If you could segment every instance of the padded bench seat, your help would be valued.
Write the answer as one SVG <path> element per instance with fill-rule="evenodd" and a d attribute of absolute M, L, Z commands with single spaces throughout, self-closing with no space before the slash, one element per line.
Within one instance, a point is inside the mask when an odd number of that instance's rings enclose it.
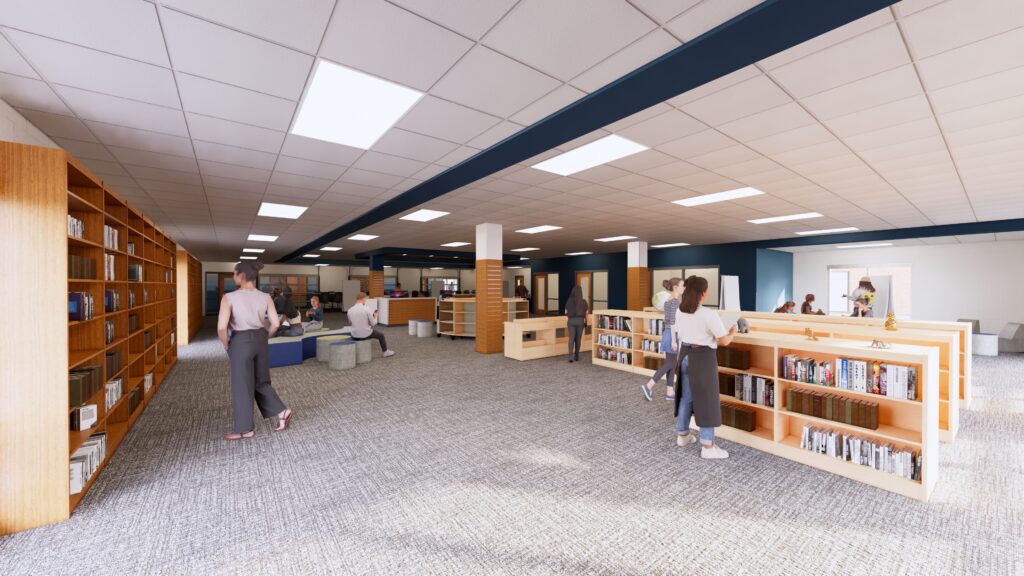
<path fill-rule="evenodd" d="M 270 368 L 301 364 L 306 359 L 316 357 L 316 340 L 322 336 L 345 334 L 351 332 L 349 327 L 331 330 L 321 330 L 307 333 L 300 336 L 288 337 L 277 337 L 269 339 L 269 364 Z"/>

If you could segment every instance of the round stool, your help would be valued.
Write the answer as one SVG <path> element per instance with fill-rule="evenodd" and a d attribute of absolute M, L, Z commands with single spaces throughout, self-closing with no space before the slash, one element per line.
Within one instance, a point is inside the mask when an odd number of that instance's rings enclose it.
<path fill-rule="evenodd" d="M 330 360 L 328 347 L 332 344 L 337 342 L 349 339 L 349 336 L 339 335 L 334 335 L 330 336 L 322 336 L 317 338 L 316 351 L 316 359 L 321 362 L 327 362 Z"/>
<path fill-rule="evenodd" d="M 356 355 L 356 364 L 362 364 L 372 361 L 372 348 L 373 340 L 362 340 L 360 341 L 355 341 Z"/>
<path fill-rule="evenodd" d="M 332 370 L 344 370 L 354 368 L 356 364 L 356 347 L 353 341 L 349 340 L 342 340 L 331 343 L 328 347 L 329 353 L 329 368 Z"/>
<path fill-rule="evenodd" d="M 409 320 L 408 325 L 408 334 L 411 336 L 416 336 L 417 332 L 417 323 L 421 321 L 418 320 Z"/>
<path fill-rule="evenodd" d="M 422 320 L 417 322 L 417 337 L 423 338 L 433 336 L 434 334 L 434 322 L 432 321 Z"/>

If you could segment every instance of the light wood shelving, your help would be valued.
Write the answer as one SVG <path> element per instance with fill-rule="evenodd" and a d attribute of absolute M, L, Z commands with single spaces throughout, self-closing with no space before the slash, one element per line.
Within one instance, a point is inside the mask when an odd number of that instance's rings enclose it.
<path fill-rule="evenodd" d="M 545 316 L 534 318 L 518 318 L 504 323 L 504 353 L 506 357 L 522 361 L 557 356 L 565 356 L 568 352 L 567 316 Z M 592 339 L 590 334 L 584 334 L 581 340 L 580 352 L 589 352 L 592 348 Z M 525 338 L 529 333 L 533 338 Z"/>
<path fill-rule="evenodd" d="M 940 344 L 918 345 L 894 342 L 889 349 L 870 348 L 870 342 L 862 338 L 841 338 L 827 337 L 811 340 L 802 335 L 762 330 L 736 336 L 730 348 L 746 350 L 750 358 L 750 367 L 744 370 L 720 367 L 720 374 L 747 373 L 771 379 L 775 386 L 775 406 L 767 406 L 741 401 L 726 395 L 721 396 L 722 402 L 754 410 L 757 425 L 752 432 L 724 426 L 715 429 L 719 437 L 918 500 L 928 500 L 938 478 L 938 463 L 940 379 Z M 788 353 L 836 363 L 839 358 L 876 361 L 915 367 L 918 372 L 918 400 L 905 400 L 780 378 L 780 361 Z M 853 435 L 897 448 L 916 451 L 922 456 L 921 481 L 913 480 L 801 448 L 800 440 L 804 424 Z M 600 316 L 629 318 L 631 325 L 628 331 L 593 328 L 593 361 L 595 365 L 646 375 L 653 372 L 643 364 L 648 357 L 660 359 L 663 355 L 643 350 L 639 342 L 648 336 L 648 320 L 663 319 L 663 313 L 622 310 L 603 310 L 594 313 L 594 326 L 600 326 Z M 786 391 L 792 388 L 865 400 L 878 404 L 879 427 L 874 430 L 790 411 L 786 403 Z M 628 335 L 632 337 L 629 362 L 606 361 L 599 357 L 602 348 L 617 352 L 624 349 L 599 344 L 600 334 Z M 945 346 L 951 345 L 951 339 L 944 339 Z"/>
<path fill-rule="evenodd" d="M 453 338 L 458 337 L 476 337 L 476 301 L 474 297 L 459 296 L 440 300 L 437 310 L 437 336 L 447 335 Z M 505 306 L 505 321 L 511 321 L 521 318 L 529 318 L 529 302 L 523 299 L 515 298 L 503 298 Z"/>

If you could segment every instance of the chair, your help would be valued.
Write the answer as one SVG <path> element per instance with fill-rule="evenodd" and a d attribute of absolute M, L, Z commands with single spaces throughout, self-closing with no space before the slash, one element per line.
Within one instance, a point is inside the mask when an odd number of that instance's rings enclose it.
<path fill-rule="evenodd" d="M 420 296 L 420 292 L 418 290 L 414 290 L 411 292 L 411 296 L 415 298 Z"/>
<path fill-rule="evenodd" d="M 1000 332 L 998 338 L 998 352 L 1024 353 L 1024 325 L 1017 323 L 1007 323 Z"/>
<path fill-rule="evenodd" d="M 968 322 L 972 324 L 972 334 L 981 334 L 980 325 L 980 320 L 974 319 L 957 319 L 957 322 Z"/>

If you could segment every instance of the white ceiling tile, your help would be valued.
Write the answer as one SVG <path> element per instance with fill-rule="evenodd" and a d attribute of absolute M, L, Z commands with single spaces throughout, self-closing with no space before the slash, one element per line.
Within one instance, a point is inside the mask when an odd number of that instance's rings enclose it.
<path fill-rule="evenodd" d="M 684 105 L 680 107 L 683 111 L 708 124 L 716 126 L 790 102 L 791 98 L 766 76 L 759 75 L 719 91 L 711 95 Z"/>
<path fill-rule="evenodd" d="M 828 120 L 824 123 L 840 137 L 848 137 L 889 127 L 899 124 L 932 117 L 932 113 L 927 98 L 922 94 Z"/>
<path fill-rule="evenodd" d="M 99 4 L 81 2 L 77 0 L 35 0 L 5 3 L 2 21 L 4 25 L 72 43 L 165 67 L 169 66 L 155 7 L 152 3 L 133 0 L 109 0 Z"/>
<path fill-rule="evenodd" d="M 790 102 L 780 106 L 723 124 L 717 128 L 731 137 L 741 141 L 757 139 L 769 136 L 811 124 L 815 122 L 814 118 L 795 102 Z"/>
<path fill-rule="evenodd" d="M 179 136 L 188 136 L 183 113 L 179 110 L 68 87 L 57 87 L 58 91 L 77 116 L 85 120 L 91 120 Z"/>
<path fill-rule="evenodd" d="M 105 144 L 154 152 L 183 156 L 193 155 L 192 143 L 188 138 L 104 123 L 100 122 L 86 121 L 85 123 L 101 142 Z"/>
<path fill-rule="evenodd" d="M 310 53 L 316 52 L 335 3 L 334 0 L 304 0 L 298 3 L 283 3 L 277 0 L 220 0 L 213 2 L 202 0 L 162 0 L 162 6 L 172 7 L 215 22 Z M 167 16 L 169 11 L 164 11 L 162 15 Z"/>
<path fill-rule="evenodd" d="M 54 114 L 27 109 L 17 108 L 18 112 L 39 129 L 52 138 L 61 137 L 84 141 L 95 141 L 96 139 L 83 123 L 74 117 Z"/>
<path fill-rule="evenodd" d="M 334 183 L 334 179 L 319 178 L 302 175 L 285 173 L 279 171 L 275 171 L 270 179 L 271 184 L 292 188 L 298 188 L 322 192 L 326 190 Z"/>
<path fill-rule="evenodd" d="M 286 131 L 289 126 L 296 104 L 292 101 L 213 81 L 183 73 L 177 73 L 178 84 L 185 111 L 275 130 Z"/>
<path fill-rule="evenodd" d="M 994 123 L 999 123 L 1024 116 L 1024 96 L 1019 96 L 964 109 L 940 115 L 939 117 L 944 130 L 950 133 Z"/>
<path fill-rule="evenodd" d="M 671 109 L 670 110 L 654 117 L 622 129 L 617 132 L 618 135 L 649 147 L 655 147 L 701 131 L 706 130 L 706 126 L 679 110 Z"/>
<path fill-rule="evenodd" d="M 1024 12 L 1019 4 L 1011 0 L 950 0 L 902 19 L 903 29 L 917 58 L 924 58 L 1020 27 L 1024 26 Z"/>
<path fill-rule="evenodd" d="M 473 39 L 479 39 L 515 4 L 517 0 L 490 0 L 483 2 L 476 0 L 447 0 L 440 2 L 433 0 L 391 0 L 393 4 L 397 4 L 425 18 Z"/>
<path fill-rule="evenodd" d="M 371 147 L 374 151 L 431 163 L 441 158 L 458 147 L 458 144 L 395 128 L 386 133 Z"/>
<path fill-rule="evenodd" d="M 633 4 L 650 17 L 660 24 L 663 25 L 681 13 L 697 4 L 701 0 L 634 0 Z"/>
<path fill-rule="evenodd" d="M 396 127 L 454 142 L 463 143 L 500 122 L 497 117 L 428 95 L 423 98 L 397 123 Z"/>
<path fill-rule="evenodd" d="M 187 117 L 190 132 L 193 139 L 253 149 L 277 154 L 281 148 L 286 133 L 223 119 L 198 114 L 188 113 Z"/>
<path fill-rule="evenodd" d="M 234 164 L 258 169 L 269 170 L 273 169 L 277 156 L 276 154 L 203 141 L 194 141 L 196 156 L 201 160 L 230 164 Z"/>
<path fill-rule="evenodd" d="M 275 167 L 275 171 L 291 174 L 306 176 L 321 179 L 327 179 L 333 182 L 345 171 L 345 167 L 334 164 L 320 162 L 286 156 L 282 155 L 277 159 L 277 163 Z"/>
<path fill-rule="evenodd" d="M 593 92 L 665 54 L 678 47 L 681 43 L 662 29 L 657 29 L 572 79 L 572 84 L 588 92 Z"/>
<path fill-rule="evenodd" d="M 625 128 L 629 127 L 674 109 L 666 103 L 662 102 L 649 107 L 631 115 L 605 126 L 605 130 L 610 133 L 617 133 Z"/>
<path fill-rule="evenodd" d="M 416 179 L 426 180 L 434 177 L 448 169 L 448 167 L 437 164 L 431 164 L 414 175 Z"/>
<path fill-rule="evenodd" d="M 29 78 L 39 78 L 38 74 L 32 68 L 9 42 L 2 36 L 0 36 L 0 72 L 3 72 Z"/>
<path fill-rule="evenodd" d="M 755 66 L 747 66 L 736 71 L 690 90 L 668 100 L 667 103 L 676 107 L 680 107 L 688 103 L 699 99 L 738 83 L 760 75 L 761 71 Z"/>
<path fill-rule="evenodd" d="M 918 65 L 923 82 L 931 90 L 938 89 L 1024 65 L 1024 27 L 953 50 L 919 60 Z"/>
<path fill-rule="evenodd" d="M 688 161 L 697 166 L 710 170 L 714 170 L 731 165 L 756 159 L 761 157 L 758 153 L 743 145 L 737 145 L 708 153 L 690 158 Z"/>
<path fill-rule="evenodd" d="M 360 149 L 292 134 L 288 134 L 280 151 L 282 155 L 345 166 L 351 165 L 364 151 Z"/>
<path fill-rule="evenodd" d="M 500 117 L 506 117 L 520 110 L 560 85 L 557 80 L 534 70 L 483 46 L 477 45 L 442 78 L 432 90 L 433 94 Z"/>
<path fill-rule="evenodd" d="M 584 93 L 568 85 L 562 85 L 510 117 L 512 121 L 526 126 L 538 121 L 583 97 Z"/>
<path fill-rule="evenodd" d="M 657 147 L 661 151 L 680 159 L 685 159 L 728 147 L 737 144 L 734 140 L 714 130 L 706 130 L 664 144 Z"/>
<path fill-rule="evenodd" d="M 471 41 L 418 16 L 381 0 L 340 0 L 335 10 L 320 50 L 320 56 L 377 76 L 424 91 L 428 90 L 450 67 L 473 46 Z"/>
<path fill-rule="evenodd" d="M 921 85 L 912 65 L 906 65 L 830 90 L 801 99 L 802 104 L 813 114 L 820 119 L 825 120 L 871 108 L 884 104 L 905 99 L 923 92 Z"/>
<path fill-rule="evenodd" d="M 25 108 L 56 114 L 71 116 L 71 112 L 47 84 L 41 81 L 15 75 L 0 73 L 0 98 L 12 107 Z"/>
<path fill-rule="evenodd" d="M 297 101 L 301 95 L 306 79 L 312 68 L 313 58 L 305 54 L 173 11 L 167 10 L 162 13 L 162 23 L 172 61 L 176 70 L 271 95 Z"/>
<path fill-rule="evenodd" d="M 930 97 L 936 113 L 940 114 L 987 103 L 1024 94 L 1024 66 L 997 73 L 937 90 L 930 91 Z"/>
<path fill-rule="evenodd" d="M 809 55 L 894 21 L 891 12 L 883 9 L 872 13 L 831 31 L 813 38 L 784 51 L 764 59 L 759 64 L 767 70 L 771 70 Z"/>
<path fill-rule="evenodd" d="M 685 41 L 690 41 L 736 16 L 761 3 L 762 0 L 705 0 L 669 22 L 666 27 L 678 37 Z"/>
<path fill-rule="evenodd" d="M 255 194 L 262 194 L 265 190 L 267 186 L 266 181 L 261 182 L 252 180 L 244 180 L 235 178 L 216 176 L 204 174 L 202 183 L 206 186 L 228 190 L 242 191 Z"/>
<path fill-rule="evenodd" d="M 202 181 L 198 173 L 168 170 L 150 167 L 136 166 L 126 166 L 125 169 L 133 176 L 138 179 L 149 180 L 153 180 L 162 182 L 201 185 Z"/>
<path fill-rule="evenodd" d="M 203 160 L 199 160 L 200 170 L 204 176 L 207 175 L 218 177 L 266 183 L 270 177 L 270 171 L 232 164 L 228 164 Z"/>
<path fill-rule="evenodd" d="M 484 132 L 468 142 L 469 146 L 480 149 L 485 149 L 522 130 L 523 126 L 512 122 L 503 121 Z"/>
<path fill-rule="evenodd" d="M 408 177 L 426 167 L 426 163 L 394 156 L 372 151 L 367 151 L 353 164 L 353 168 L 389 174 L 397 176 Z"/>
<path fill-rule="evenodd" d="M 562 80 L 567 81 L 632 43 L 655 28 L 656 24 L 626 2 L 619 0 L 563 0 L 559 2 L 548 2 L 544 0 L 522 0 L 484 38 L 485 45 L 526 64 Z"/>
<path fill-rule="evenodd" d="M 120 176 L 125 177 L 130 174 L 118 163 L 92 159 L 81 159 L 81 162 L 98 175 L 103 176 Z"/>
<path fill-rule="evenodd" d="M 195 158 L 156 153 L 137 149 L 108 146 L 111 153 L 124 165 L 134 165 L 190 172 L 198 172 L 198 167 Z"/>
<path fill-rule="evenodd" d="M 471 157 L 480 151 L 472 147 L 462 146 L 437 161 L 437 163 L 443 166 L 453 166 Z"/>
<path fill-rule="evenodd" d="M 680 161 L 676 161 L 672 163 L 649 169 L 643 171 L 643 174 L 651 178 L 664 181 L 669 181 L 687 176 L 701 171 L 701 169 L 687 162 Z"/>
<path fill-rule="evenodd" d="M 888 126 L 881 129 L 847 137 L 843 140 L 854 149 L 871 149 L 876 147 L 903 143 L 927 137 L 939 136 L 939 131 L 934 118 L 929 116 L 918 120 Z"/>
<path fill-rule="evenodd" d="M 116 160 L 103 145 L 93 142 L 88 142 L 62 138 L 53 138 L 54 141 L 62 148 L 78 159 L 92 159 L 115 162 Z"/>
<path fill-rule="evenodd" d="M 678 162 L 676 158 L 653 149 L 643 151 L 609 163 L 609 165 L 632 172 L 642 173 L 647 170 Z"/>

